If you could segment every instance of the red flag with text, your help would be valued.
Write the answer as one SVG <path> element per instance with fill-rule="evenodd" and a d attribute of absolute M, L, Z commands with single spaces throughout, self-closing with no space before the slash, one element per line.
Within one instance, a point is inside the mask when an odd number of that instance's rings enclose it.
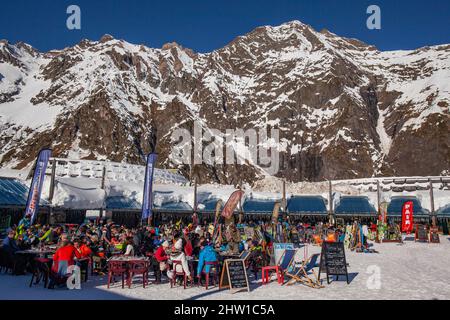
<path fill-rule="evenodd" d="M 228 219 L 232 217 L 235 209 L 241 198 L 244 193 L 243 191 L 239 190 L 237 190 L 232 194 L 225 205 L 221 214 L 222 216 L 223 217 Z"/>
<path fill-rule="evenodd" d="M 403 204 L 402 211 L 402 232 L 411 233 L 413 229 L 413 203 L 412 201 L 408 201 Z"/>

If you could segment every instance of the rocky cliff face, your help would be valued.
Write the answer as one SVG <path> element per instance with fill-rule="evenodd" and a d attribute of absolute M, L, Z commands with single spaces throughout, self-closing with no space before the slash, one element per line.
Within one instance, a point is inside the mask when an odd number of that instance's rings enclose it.
<path fill-rule="evenodd" d="M 223 48 L 207 54 L 198 54 L 175 43 L 170 43 L 157 50 L 104 36 L 97 42 L 85 40 L 74 47 L 42 53 L 23 43 L 13 45 L 4 40 L 0 42 L 0 166 L 21 168 L 33 162 L 39 149 L 48 146 L 52 147 L 54 156 L 144 163 L 145 154 L 150 150 L 150 129 L 157 130 L 158 139 L 159 167 L 173 167 L 171 134 L 177 127 L 193 131 L 194 121 L 198 121 L 206 132 L 210 130 L 275 128 L 280 130 L 280 142 L 275 146 L 280 153 L 281 166 L 277 176 L 294 181 L 353 178 L 383 175 L 437 175 L 449 172 L 450 154 L 449 106 L 450 102 L 450 45 L 427 47 L 412 51 L 380 52 L 375 48 L 353 39 L 342 38 L 327 31 L 317 32 L 307 25 L 295 21 L 275 27 L 261 27 L 233 41 Z M 251 182 L 265 175 L 264 169 L 248 160 L 244 165 L 212 165 L 178 166 L 187 175 L 191 173 L 203 182 L 212 181 L 226 183 Z M 246 145 L 237 145 L 238 157 Z"/>

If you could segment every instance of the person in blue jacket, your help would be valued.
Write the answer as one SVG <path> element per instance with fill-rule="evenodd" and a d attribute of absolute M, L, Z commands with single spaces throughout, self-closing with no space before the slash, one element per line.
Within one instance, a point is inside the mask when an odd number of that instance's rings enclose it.
<path fill-rule="evenodd" d="M 210 270 L 211 266 L 209 265 L 205 265 L 206 262 L 214 262 L 218 261 L 217 254 L 216 252 L 211 245 L 207 244 L 205 241 L 200 244 L 201 248 L 201 250 L 199 256 L 199 260 L 197 268 L 197 277 L 201 278 L 201 272 L 203 271 L 207 274 Z M 204 271 L 203 269 L 205 266 Z"/>

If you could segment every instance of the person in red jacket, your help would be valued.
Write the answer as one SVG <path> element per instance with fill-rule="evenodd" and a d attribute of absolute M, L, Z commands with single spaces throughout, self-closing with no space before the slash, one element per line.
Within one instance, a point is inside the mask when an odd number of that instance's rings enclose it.
<path fill-rule="evenodd" d="M 75 256 L 79 259 L 90 258 L 92 254 L 92 251 L 86 243 L 79 240 L 74 240 Z"/>
<path fill-rule="evenodd" d="M 161 275 L 162 271 L 166 271 L 169 267 L 170 266 L 166 263 L 169 258 L 169 257 L 166 252 L 166 251 L 169 247 L 169 245 L 168 241 L 164 241 L 162 245 L 158 248 L 152 258 L 156 261 L 155 265 L 157 265 L 154 270 L 156 279 L 156 283 L 160 283 L 161 281 Z"/>
<path fill-rule="evenodd" d="M 66 270 L 62 270 L 63 266 L 61 262 L 67 262 L 67 265 L 64 267 L 67 269 L 67 267 L 74 264 L 75 251 L 75 247 L 69 242 L 68 241 L 64 241 L 61 246 L 55 253 L 53 257 L 53 262 L 52 271 L 56 273 L 65 272 Z"/>
<path fill-rule="evenodd" d="M 56 282 L 63 277 L 67 276 L 67 268 L 72 265 L 74 265 L 75 251 L 76 251 L 75 247 L 68 241 L 66 240 L 61 243 L 61 247 L 56 251 L 53 257 L 53 265 L 52 265 L 49 289 L 53 289 Z"/>
<path fill-rule="evenodd" d="M 186 237 L 185 239 L 186 243 L 184 247 L 184 251 L 186 256 L 191 257 L 193 253 L 193 247 L 191 241 Z"/>

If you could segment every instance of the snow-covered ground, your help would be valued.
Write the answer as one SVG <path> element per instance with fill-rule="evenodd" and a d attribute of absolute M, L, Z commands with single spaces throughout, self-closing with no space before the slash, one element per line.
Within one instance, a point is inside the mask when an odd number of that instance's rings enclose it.
<path fill-rule="evenodd" d="M 122 289 L 119 282 L 108 290 L 105 285 L 106 277 L 94 277 L 82 285 L 82 290 L 69 290 L 65 289 L 49 290 L 42 287 L 28 287 L 30 276 L 21 276 L 17 277 L 0 274 L 0 299 L 86 299 L 90 300 L 119 299 L 149 299 L 153 300 L 164 299 L 172 300 L 185 299 L 248 299 L 263 300 L 272 299 L 276 300 L 291 299 L 364 299 L 368 300 L 379 299 L 450 299 L 450 273 L 447 265 L 450 260 L 450 237 L 441 235 L 441 244 L 416 243 L 408 239 L 402 244 L 391 243 L 379 244 L 374 244 L 374 248 L 380 253 L 366 254 L 346 251 L 351 283 L 347 285 L 344 280 L 333 282 L 329 285 L 324 281 L 325 289 L 313 289 L 297 284 L 290 286 L 280 286 L 274 281 L 267 285 L 261 285 L 260 280 L 256 281 L 251 278 L 251 291 L 232 294 L 228 289 L 220 291 L 216 288 L 211 288 L 207 291 L 203 288 L 189 288 L 185 290 L 181 287 L 171 289 L 169 284 L 151 285 L 144 290 L 138 281 L 130 288 Z M 321 251 L 319 247 L 308 246 L 308 254 Z M 301 258 L 304 254 L 305 250 L 301 248 L 299 254 Z M 376 283 L 377 277 L 381 282 L 378 290 Z M 375 271 L 379 270 L 379 278 Z"/>

